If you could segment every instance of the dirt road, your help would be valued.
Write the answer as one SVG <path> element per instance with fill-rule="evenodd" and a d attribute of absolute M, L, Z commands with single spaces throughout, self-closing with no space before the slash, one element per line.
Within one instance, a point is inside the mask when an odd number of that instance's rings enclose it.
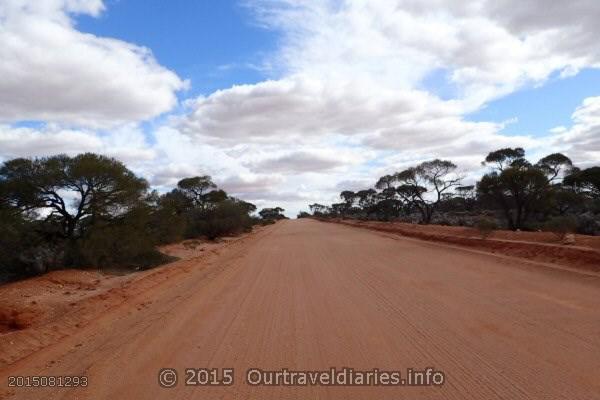
<path fill-rule="evenodd" d="M 3 396 L 13 399 L 340 399 L 600 399 L 600 277 L 553 269 L 409 239 L 396 239 L 371 231 L 308 220 L 282 222 L 223 252 L 216 258 L 133 298 L 82 328 L 79 332 L 0 371 Z M 445 373 L 446 382 L 440 387 L 255 387 L 246 383 L 246 369 L 255 368 L 266 370 L 324 370 L 349 366 L 357 370 L 405 370 L 432 367 Z M 87 375 L 89 386 L 77 389 L 7 388 L 8 375 Z M 183 372 L 186 367 L 235 368 L 235 385 L 228 387 L 185 387 Z M 175 368 L 180 374 L 176 388 L 160 388 L 157 378 L 160 368 Z"/>

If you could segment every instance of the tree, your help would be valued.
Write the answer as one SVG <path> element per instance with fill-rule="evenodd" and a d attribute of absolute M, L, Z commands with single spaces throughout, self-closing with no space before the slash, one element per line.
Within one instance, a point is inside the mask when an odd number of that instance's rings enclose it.
<path fill-rule="evenodd" d="M 207 176 L 182 179 L 179 183 L 179 187 L 161 196 L 155 191 L 148 193 L 148 184 L 115 159 L 89 153 L 71 157 L 64 155 L 34 159 L 19 158 L 0 164 L 0 280 L 13 275 L 22 275 L 26 272 L 44 272 L 53 267 L 78 266 L 113 266 L 144 268 L 168 261 L 168 257 L 157 251 L 156 244 L 167 243 L 187 237 L 207 236 L 211 238 L 250 229 L 258 219 L 249 215 L 257 210 L 255 205 L 229 196 L 217 188 Z M 282 208 L 274 208 L 274 212 L 282 218 Z"/>
<path fill-rule="evenodd" d="M 285 210 L 283 208 L 279 207 L 274 207 L 276 208 L 263 208 L 260 212 L 259 210 L 259 215 L 265 220 L 274 220 L 283 219 L 286 217 L 282 214 Z"/>
<path fill-rule="evenodd" d="M 475 186 L 473 185 L 469 185 L 465 186 L 460 186 L 456 187 L 455 191 L 458 196 L 464 199 L 471 199 L 475 197 L 475 190 L 474 192 Z"/>
<path fill-rule="evenodd" d="M 22 258 L 27 256 L 28 249 L 34 247 L 40 242 L 41 238 L 34 231 L 32 222 L 27 219 L 20 213 L 18 209 L 11 208 L 8 204 L 1 200 L 6 198 L 0 192 L 0 283 L 15 276 L 23 275 L 26 271 L 22 266 Z M 45 267 L 36 265 L 42 272 Z"/>
<path fill-rule="evenodd" d="M 204 204 L 205 207 L 213 207 L 218 203 L 224 201 L 228 199 L 228 195 L 227 194 L 224 190 L 218 189 L 219 190 L 214 190 L 207 193 L 203 196 Z"/>
<path fill-rule="evenodd" d="M 215 189 L 218 187 L 213 182 L 210 176 L 204 175 L 205 176 L 200 176 L 185 178 L 179 181 L 177 185 L 179 190 L 180 190 L 194 202 L 194 205 L 204 208 L 211 199 L 211 189 Z"/>
<path fill-rule="evenodd" d="M 344 202 L 337 205 L 336 210 L 336 214 L 340 215 L 344 219 L 353 208 L 355 202 L 358 197 L 356 193 L 352 191 L 347 190 L 340 193 L 340 197 Z"/>
<path fill-rule="evenodd" d="M 170 260 L 170 258 L 161 253 L 155 248 L 162 238 L 157 235 L 153 225 L 155 217 L 152 205 L 144 201 L 140 201 L 126 212 L 108 220 L 99 221 L 78 241 L 76 246 L 70 247 L 66 264 L 77 267 L 82 266 L 93 266 L 98 267 L 107 266 L 132 267 L 136 269 L 143 269 L 155 266 Z M 178 229 L 177 220 L 169 219 L 171 229 Z"/>
<path fill-rule="evenodd" d="M 494 164 L 495 168 L 498 172 L 502 172 L 506 168 L 518 164 L 522 164 L 525 160 L 524 161 L 525 152 L 523 148 L 504 148 L 494 151 L 490 152 L 483 163 L 483 165 Z"/>
<path fill-rule="evenodd" d="M 249 215 L 256 211 L 255 205 L 233 197 L 229 197 L 225 191 L 217 188 L 208 176 L 186 178 L 179 181 L 177 188 L 159 198 L 158 209 L 154 214 L 153 225 L 157 231 L 161 242 L 175 241 L 179 237 L 193 238 L 201 236 L 206 236 L 211 239 L 227 234 L 233 234 L 248 229 L 256 221 Z M 173 222 L 172 226 L 169 221 Z"/>
<path fill-rule="evenodd" d="M 573 167 L 572 161 L 567 157 L 560 153 L 553 153 L 539 160 L 536 166 L 541 170 L 547 175 L 550 182 L 552 182 L 559 178 L 561 172 L 568 174 Z"/>
<path fill-rule="evenodd" d="M 356 198 L 358 198 L 358 204 L 365 212 L 369 213 L 372 207 L 376 204 L 377 198 L 376 199 L 377 192 L 373 189 L 368 189 L 364 190 L 361 190 L 356 193 Z"/>
<path fill-rule="evenodd" d="M 188 196 L 180 189 L 173 189 L 173 190 L 159 197 L 157 204 L 160 209 L 166 210 L 167 213 L 172 216 L 180 216 L 188 212 L 194 208 L 194 203 L 192 199 Z"/>
<path fill-rule="evenodd" d="M 348 211 L 348 204 L 344 202 L 345 203 L 335 203 L 331 205 L 331 214 L 335 216 L 339 216 L 343 218 L 345 217 Z"/>
<path fill-rule="evenodd" d="M 0 168 L 0 181 L 6 202 L 22 212 L 35 211 L 45 216 L 46 221 L 55 221 L 59 228 L 57 233 L 63 238 L 73 240 L 80 238 L 85 234 L 85 228 L 91 226 L 99 220 L 108 219 L 127 212 L 137 203 L 147 190 L 148 186 L 146 181 L 137 177 L 120 162 L 114 159 L 89 153 L 71 157 L 62 155 L 31 160 L 21 158 L 8 161 Z"/>
<path fill-rule="evenodd" d="M 347 190 L 340 193 L 340 196 L 345 203 L 347 204 L 348 208 L 351 208 L 354 204 L 355 201 L 357 197 L 356 193 L 352 191 Z"/>
<path fill-rule="evenodd" d="M 548 198 L 551 210 L 561 216 L 565 215 L 568 212 L 580 206 L 584 203 L 584 197 L 572 187 L 564 184 L 555 184 L 550 188 L 549 199 Z"/>
<path fill-rule="evenodd" d="M 457 196 L 457 200 L 461 202 L 464 209 L 467 210 L 472 210 L 475 204 L 476 198 L 476 193 L 474 185 L 469 185 L 465 186 L 460 186 L 456 187 L 455 191 Z"/>
<path fill-rule="evenodd" d="M 327 213 L 328 211 L 328 207 L 324 205 L 316 203 L 309 205 L 309 208 L 312 214 L 316 216 L 321 216 Z"/>
<path fill-rule="evenodd" d="M 397 217 L 399 214 L 403 204 L 400 200 L 397 199 L 397 195 L 396 188 L 390 186 L 377 194 L 376 200 L 376 204 L 372 208 L 377 214 L 379 219 L 389 220 L 393 217 Z"/>
<path fill-rule="evenodd" d="M 564 184 L 572 186 L 593 198 L 600 199 L 600 167 L 596 166 L 582 170 L 576 170 L 576 171 L 564 178 Z"/>
<path fill-rule="evenodd" d="M 393 175 L 386 175 L 379 178 L 379 179 L 375 185 L 375 188 L 379 190 L 383 190 L 393 188 L 394 185 L 393 185 L 396 180 L 395 176 Z"/>
<path fill-rule="evenodd" d="M 217 203 L 213 207 L 204 209 L 198 209 L 198 217 L 194 221 L 195 235 L 203 235 L 212 240 L 222 236 L 239 233 L 251 229 L 254 222 L 252 218 L 248 215 L 249 203 L 237 201 L 237 200 L 228 199 Z"/>
<path fill-rule="evenodd" d="M 233 197 L 231 197 L 230 200 L 236 204 L 248 215 L 254 213 L 257 209 L 256 205 Z"/>
<path fill-rule="evenodd" d="M 160 196 L 155 191 L 151 195 L 153 206 L 151 222 L 149 224 L 154 236 L 158 243 L 164 244 L 174 242 L 183 239 L 187 226 L 186 216 L 193 207 L 192 201 L 179 190 L 175 189 Z"/>
<path fill-rule="evenodd" d="M 513 166 L 504 169 L 499 173 L 496 171 L 484 175 L 477 185 L 478 193 L 482 196 L 492 198 L 500 205 L 510 230 L 523 229 L 532 212 L 541 205 L 549 190 L 549 182 L 546 176 L 540 169 L 530 166 Z"/>
<path fill-rule="evenodd" d="M 433 215 L 444 195 L 451 189 L 460 185 L 461 177 L 455 173 L 457 166 L 450 161 L 437 159 L 432 161 L 422 163 L 416 167 L 412 167 L 396 174 L 396 180 L 402 184 L 395 189 L 400 197 L 406 202 L 417 208 L 421 214 L 421 222 L 426 224 L 430 223 Z"/>

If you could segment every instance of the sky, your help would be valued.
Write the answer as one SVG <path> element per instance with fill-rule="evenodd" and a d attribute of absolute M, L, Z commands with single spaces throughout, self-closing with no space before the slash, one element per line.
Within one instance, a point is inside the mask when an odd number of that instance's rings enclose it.
<path fill-rule="evenodd" d="M 371 188 L 379 177 L 434 158 L 452 159 L 471 184 L 482 172 L 481 162 L 488 152 L 503 147 L 524 147 L 531 162 L 553 152 L 564 152 L 580 167 L 600 164 L 600 4 L 597 0 L 571 0 L 568 7 L 544 0 L 233 0 L 208 1 L 178 0 L 0 0 L 0 159 L 94 152 L 116 157 L 162 192 L 172 189 L 181 178 L 206 174 L 231 194 L 262 207 L 282 206 L 291 217 L 311 203 L 337 203 L 340 190 Z"/>

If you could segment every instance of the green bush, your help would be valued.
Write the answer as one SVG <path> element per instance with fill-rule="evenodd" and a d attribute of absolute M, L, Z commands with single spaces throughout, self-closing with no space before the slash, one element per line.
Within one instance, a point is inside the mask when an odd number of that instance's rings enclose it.
<path fill-rule="evenodd" d="M 67 265 L 77 267 L 129 267 L 139 269 L 145 269 L 162 263 L 166 260 L 156 249 L 157 240 L 149 226 L 152 217 L 150 210 L 146 205 L 140 204 L 122 216 L 113 220 L 97 222 L 90 227 L 82 239 L 67 244 L 67 256 L 66 261 Z"/>
<path fill-rule="evenodd" d="M 149 226 L 153 236 L 159 244 L 167 244 L 183 240 L 185 236 L 187 224 L 185 217 L 181 215 L 173 214 L 168 210 L 161 208 L 153 213 L 150 219 Z"/>
<path fill-rule="evenodd" d="M 188 213 L 188 221 L 186 237 L 191 238 L 203 236 L 213 240 L 219 237 L 238 234 L 250 230 L 255 223 L 255 219 L 249 216 L 244 205 L 238 202 L 230 200 L 226 200 L 215 204 L 211 207 L 207 209 L 196 209 Z"/>
<path fill-rule="evenodd" d="M 474 226 L 478 231 L 482 239 L 487 239 L 494 231 L 498 229 L 498 225 L 496 220 L 486 217 L 482 217 L 477 219 Z"/>
<path fill-rule="evenodd" d="M 10 280 L 15 275 L 21 274 L 25 272 L 20 264 L 18 256 L 24 250 L 22 238 L 26 230 L 25 221 L 6 210 L 0 210 L 0 281 Z"/>
<path fill-rule="evenodd" d="M 554 233 L 558 239 L 563 240 L 568 233 L 573 233 L 577 230 L 578 224 L 577 219 L 571 216 L 558 216 L 552 218 L 545 223 L 543 227 L 543 230 Z"/>

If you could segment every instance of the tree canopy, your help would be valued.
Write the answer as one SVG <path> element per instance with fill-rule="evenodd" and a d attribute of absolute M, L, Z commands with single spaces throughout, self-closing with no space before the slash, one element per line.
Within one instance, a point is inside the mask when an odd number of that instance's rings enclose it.
<path fill-rule="evenodd" d="M 0 281 L 9 273 L 42 272 L 54 267 L 111 266 L 146 268 L 164 262 L 169 258 L 157 250 L 156 245 L 188 238 L 205 237 L 210 239 L 246 231 L 260 220 L 252 215 L 256 210 L 256 205 L 231 197 L 215 185 L 209 175 L 181 179 L 176 188 L 162 195 L 155 191 L 149 192 L 148 183 L 128 169 L 124 164 L 112 158 L 87 153 L 75 156 L 60 155 L 33 159 L 18 158 L 4 162 L 0 167 Z M 284 210 L 276 207 L 278 213 Z"/>
<path fill-rule="evenodd" d="M 435 210 L 442 199 L 444 194 L 453 188 L 459 186 L 462 179 L 460 175 L 455 174 L 457 166 L 450 161 L 437 159 L 428 162 L 424 162 L 415 167 L 410 168 L 400 172 L 395 175 L 395 180 L 401 184 L 397 187 L 397 192 L 401 198 L 410 203 L 419 210 L 422 216 L 422 221 L 426 223 L 430 222 Z"/>
<path fill-rule="evenodd" d="M 485 165 L 493 164 L 495 169 L 500 172 L 506 168 L 524 162 L 525 152 L 523 148 L 503 148 L 498 150 L 490 152 L 486 157 L 482 164 Z"/>
<path fill-rule="evenodd" d="M 310 207 L 315 215 L 385 220 L 399 219 L 428 224 L 437 219 L 437 223 L 449 224 L 448 214 L 454 214 L 458 224 L 474 223 L 472 216 L 479 213 L 497 215 L 497 219 L 504 219 L 509 229 L 540 229 L 546 221 L 569 214 L 580 221 L 576 228 L 581 232 L 592 233 L 600 230 L 600 217 L 596 216 L 600 208 L 600 167 L 591 167 L 584 170 L 578 169 L 568 157 L 561 153 L 549 154 L 533 164 L 526 159 L 524 148 L 501 148 L 490 152 L 481 164 L 491 168 L 478 181 L 463 185 L 463 177 L 457 171 L 457 167 L 452 161 L 436 159 L 418 164 L 394 173 L 385 174 L 375 181 L 374 187 L 355 191 L 344 190 L 340 194 L 341 202 L 328 206 Z"/>
<path fill-rule="evenodd" d="M 5 200 L 10 205 L 22 211 L 35 211 L 49 220 L 56 220 L 60 228 L 59 234 L 66 238 L 76 239 L 82 236 L 84 232 L 83 220 L 93 221 L 127 212 L 145 193 L 148 187 L 146 180 L 137 177 L 120 162 L 114 159 L 89 153 L 72 157 L 61 155 L 33 160 L 20 158 L 6 162 L 0 169 L 0 183 Z"/>
<path fill-rule="evenodd" d="M 285 210 L 283 208 L 279 207 L 276 207 L 272 208 L 264 208 L 259 211 L 259 215 L 265 220 L 274 220 L 283 219 L 286 217 L 282 214 Z"/>

